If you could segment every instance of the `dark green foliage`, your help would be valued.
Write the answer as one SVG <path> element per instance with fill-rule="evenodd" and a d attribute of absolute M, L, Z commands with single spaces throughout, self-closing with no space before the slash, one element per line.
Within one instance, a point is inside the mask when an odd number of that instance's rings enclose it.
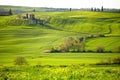
<path fill-rule="evenodd" d="M 12 10 L 10 8 L 9 13 L 11 16 L 12 14 Z"/>
<path fill-rule="evenodd" d="M 93 7 L 92 6 L 91 11 L 94 11 Z"/>
<path fill-rule="evenodd" d="M 86 52 L 93 52 L 95 51 L 89 50 Z"/>
<path fill-rule="evenodd" d="M 33 8 L 33 12 L 36 12 L 35 8 L 34 10 Z"/>
<path fill-rule="evenodd" d="M 72 11 L 72 8 L 70 8 L 70 11 Z"/>
<path fill-rule="evenodd" d="M 104 10 L 103 5 L 101 8 L 102 13 Z"/>
<path fill-rule="evenodd" d="M 97 11 L 96 7 L 95 9 L 94 7 L 94 11 Z"/>
<path fill-rule="evenodd" d="M 98 48 L 97 46 L 96 52 L 101 53 L 105 52 L 104 51 L 104 48 L 100 46 Z"/>
<path fill-rule="evenodd" d="M 94 35 L 88 35 L 87 38 L 89 39 L 90 38 L 94 38 Z"/>
<path fill-rule="evenodd" d="M 98 37 L 105 37 L 105 35 L 103 34 L 98 34 Z"/>
<path fill-rule="evenodd" d="M 120 53 L 120 46 L 118 46 L 118 53 Z"/>
<path fill-rule="evenodd" d="M 26 57 L 19 56 L 15 58 L 17 59 L 14 60 L 15 65 L 24 65 L 28 64 L 25 58 Z"/>
<path fill-rule="evenodd" d="M 113 64 L 120 64 L 120 58 L 119 57 L 114 59 L 112 61 Z"/>
<path fill-rule="evenodd" d="M 116 57 L 118 58 L 111 59 L 107 59 L 107 61 L 102 61 L 95 64 L 99 65 L 107 65 L 116 64 L 120 64 L 120 57 Z"/>

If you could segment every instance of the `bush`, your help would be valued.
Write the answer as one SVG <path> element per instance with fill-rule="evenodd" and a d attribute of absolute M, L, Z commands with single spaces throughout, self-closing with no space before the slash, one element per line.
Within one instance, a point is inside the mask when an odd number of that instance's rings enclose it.
<path fill-rule="evenodd" d="M 86 52 L 93 52 L 95 51 L 89 50 Z"/>
<path fill-rule="evenodd" d="M 101 37 L 105 37 L 105 35 L 104 34 L 100 34 L 97 36 Z"/>
<path fill-rule="evenodd" d="M 96 36 L 92 35 L 88 35 L 87 38 L 94 38 Z"/>
<path fill-rule="evenodd" d="M 39 62 L 34 66 L 37 67 L 42 67 L 41 63 Z"/>
<path fill-rule="evenodd" d="M 102 61 L 95 64 L 97 65 L 105 65 L 116 64 L 120 64 L 120 57 L 112 59 L 109 59 L 105 61 Z"/>
<path fill-rule="evenodd" d="M 116 64 L 120 64 L 120 58 L 119 57 L 112 60 L 113 62 L 111 63 Z"/>
<path fill-rule="evenodd" d="M 97 47 L 96 52 L 103 53 L 104 52 L 104 48 L 102 47 Z"/>
<path fill-rule="evenodd" d="M 120 53 L 120 46 L 118 46 L 118 53 Z"/>
<path fill-rule="evenodd" d="M 15 61 L 14 59 L 15 65 L 24 65 L 28 64 L 25 58 L 26 57 L 19 56 L 17 57 L 16 57 Z"/>

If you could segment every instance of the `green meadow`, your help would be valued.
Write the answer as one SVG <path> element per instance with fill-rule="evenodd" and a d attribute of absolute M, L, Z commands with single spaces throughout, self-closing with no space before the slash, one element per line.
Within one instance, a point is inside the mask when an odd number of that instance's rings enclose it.
<path fill-rule="evenodd" d="M 71 12 L 29 12 L 33 14 L 34 14 L 36 18 L 39 18 L 43 20 L 47 20 L 45 24 L 44 25 L 36 24 L 33 22 L 28 22 L 31 24 L 28 24 L 26 20 L 20 19 L 18 19 L 18 15 L 17 14 L 9 16 L 0 16 L 0 80 L 119 80 L 120 78 L 120 65 L 113 62 L 111 60 L 115 61 L 113 60 L 116 58 L 120 59 L 120 15 L 119 13 L 105 12 L 88 12 L 78 11 L 75 11 Z M 60 44 L 68 37 L 75 37 L 90 36 L 92 35 L 94 37 L 91 37 L 85 41 L 85 52 L 62 52 L 46 53 L 43 51 L 49 50 L 54 47 L 58 46 Z M 26 65 L 15 65 L 15 59 L 20 56 L 23 56 L 26 60 L 28 64 Z M 104 47 L 104 53 L 98 53 L 96 52 L 96 48 L 98 47 L 100 46 Z M 101 34 L 104 35 L 103 37 L 97 35 Z M 24 14 L 19 14 L 22 15 L 26 15 Z M 100 63 L 100 65 L 96 64 Z M 106 64 L 104 63 L 107 62 Z"/>

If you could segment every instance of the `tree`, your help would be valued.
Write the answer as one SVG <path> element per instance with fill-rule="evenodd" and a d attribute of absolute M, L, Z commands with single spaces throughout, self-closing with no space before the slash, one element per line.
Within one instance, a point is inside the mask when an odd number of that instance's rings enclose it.
<path fill-rule="evenodd" d="M 9 15 L 12 15 L 12 10 L 10 8 L 9 13 Z"/>
<path fill-rule="evenodd" d="M 72 8 L 70 8 L 70 11 L 72 11 Z"/>
<path fill-rule="evenodd" d="M 74 37 L 69 37 L 67 38 L 60 44 L 55 48 L 50 51 L 54 52 L 76 52 L 85 51 L 85 37 L 78 37 L 72 38 Z"/>
<path fill-rule="evenodd" d="M 94 11 L 92 6 L 91 11 Z"/>
<path fill-rule="evenodd" d="M 26 13 L 26 17 L 28 20 L 28 13 Z"/>
<path fill-rule="evenodd" d="M 98 7 L 97 9 L 98 13 L 100 10 Z"/>
<path fill-rule="evenodd" d="M 34 12 L 37 10 L 33 9 L 33 13 Z"/>
<path fill-rule="evenodd" d="M 95 11 L 98 9 L 94 8 L 94 12 Z"/>
<path fill-rule="evenodd" d="M 102 13 L 104 10 L 103 5 L 101 8 Z"/>

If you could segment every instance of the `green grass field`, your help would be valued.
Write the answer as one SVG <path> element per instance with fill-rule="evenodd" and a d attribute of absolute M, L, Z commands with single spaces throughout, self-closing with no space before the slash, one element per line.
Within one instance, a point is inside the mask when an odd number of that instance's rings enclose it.
<path fill-rule="evenodd" d="M 110 59 L 119 58 L 120 56 L 118 48 L 120 45 L 120 15 L 119 13 L 97 12 L 88 12 L 75 11 L 71 12 L 36 12 L 34 13 L 37 18 L 45 19 L 49 18 L 48 22 L 44 25 L 29 25 L 31 26 L 26 25 L 26 24 L 25 20 L 20 20 L 16 19 L 18 15 L 6 16 L 0 16 L 0 80 L 33 80 L 118 80 L 120 79 L 119 74 L 120 76 L 120 65 L 113 64 L 109 65 L 94 65 L 97 63 L 104 61 L 106 61 Z M 104 37 L 96 37 L 86 40 L 85 47 L 86 51 L 90 50 L 94 51 L 94 53 L 90 52 L 82 53 L 84 52 L 74 53 L 76 52 L 71 53 L 67 52 L 63 53 L 44 53 L 45 50 L 49 50 L 53 47 L 58 45 L 63 42 L 64 39 L 68 37 L 76 37 L 92 35 L 96 35 L 98 34 L 103 34 L 106 36 Z M 27 61 L 29 65 L 21 66 L 14 66 L 14 61 L 17 56 L 24 56 Z M 111 52 L 103 53 L 95 53 L 96 49 L 99 45 L 105 48 L 105 51 L 109 51 Z M 40 67 L 35 67 L 38 65 Z M 17 75 L 22 74 L 19 76 Z"/>
<path fill-rule="evenodd" d="M 33 53 L 29 54 L 24 54 L 26 53 L 22 54 L 23 53 L 19 54 L 21 53 L 14 54 L 8 53 L 10 54 L 6 53 L 1 53 L 1 57 L 0 55 L 1 61 L 1 65 L 11 66 L 14 65 L 14 61 L 17 56 L 24 56 L 27 60 L 29 65 L 38 65 L 36 64 L 45 65 L 69 65 L 74 64 L 72 65 L 79 64 L 84 64 L 88 65 L 91 64 L 95 64 L 102 61 L 106 61 L 110 59 L 114 59 L 115 58 L 120 57 L 120 54 L 116 53 L 60 53 L 44 54 L 31 54 Z"/>

